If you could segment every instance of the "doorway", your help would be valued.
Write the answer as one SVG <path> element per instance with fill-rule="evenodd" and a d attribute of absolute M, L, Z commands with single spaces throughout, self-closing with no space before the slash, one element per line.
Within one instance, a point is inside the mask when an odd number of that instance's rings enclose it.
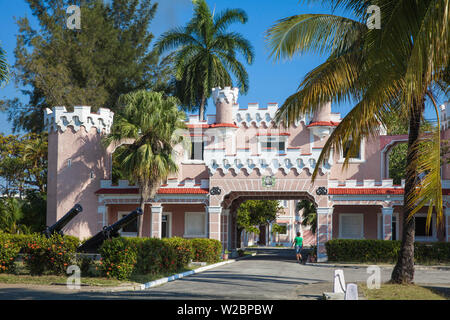
<path fill-rule="evenodd" d="M 163 213 L 161 217 L 161 238 L 170 238 L 171 236 L 171 213 L 165 212 L 167 213 Z"/>

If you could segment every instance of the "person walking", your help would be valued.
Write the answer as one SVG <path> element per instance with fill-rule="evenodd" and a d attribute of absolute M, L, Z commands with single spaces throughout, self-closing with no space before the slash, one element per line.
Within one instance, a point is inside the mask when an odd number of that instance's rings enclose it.
<path fill-rule="evenodd" d="M 297 232 L 297 236 L 294 239 L 292 246 L 293 248 L 295 245 L 296 258 L 298 263 L 301 263 L 302 259 L 301 251 L 302 249 L 303 243 L 303 239 L 300 232 Z"/>

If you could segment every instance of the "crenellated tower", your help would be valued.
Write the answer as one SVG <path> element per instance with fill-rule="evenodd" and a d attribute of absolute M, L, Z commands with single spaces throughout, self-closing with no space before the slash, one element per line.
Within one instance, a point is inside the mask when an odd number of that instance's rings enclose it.
<path fill-rule="evenodd" d="M 65 234 L 72 234 L 82 238 L 90 237 L 101 229 L 104 224 L 102 220 L 103 212 L 98 212 L 97 199 L 95 192 L 100 187 L 100 180 L 109 178 L 111 165 L 111 155 L 101 144 L 102 135 L 109 133 L 112 125 L 114 113 L 107 109 L 101 107 L 97 113 L 92 113 L 90 106 L 75 106 L 73 112 L 68 112 L 65 107 L 58 106 L 51 109 L 45 109 L 44 120 L 45 127 L 48 132 L 48 170 L 47 193 L 47 225 L 52 225 L 77 203 L 81 204 L 84 211 L 68 224 L 64 229 Z"/>

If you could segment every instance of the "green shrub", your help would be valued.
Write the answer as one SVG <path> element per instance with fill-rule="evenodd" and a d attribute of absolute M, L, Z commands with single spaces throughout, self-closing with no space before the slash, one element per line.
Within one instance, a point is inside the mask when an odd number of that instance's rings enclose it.
<path fill-rule="evenodd" d="M 381 240 L 359 240 L 338 239 L 332 240 L 325 243 L 328 259 L 329 261 L 344 262 L 373 262 L 396 263 L 398 255 L 401 245 L 401 241 Z M 415 261 L 419 263 L 442 262 L 450 262 L 450 243 L 441 242 L 429 243 L 425 243 L 415 242 Z"/>
<path fill-rule="evenodd" d="M 415 242 L 415 261 L 421 263 L 435 263 L 450 262 L 450 243 L 446 242 L 435 242 L 431 243 Z"/>
<path fill-rule="evenodd" d="M 14 266 L 15 266 L 14 262 L 18 255 L 20 250 L 19 244 L 13 242 L 5 237 L 0 237 L 0 273 L 7 272 L 5 273 L 10 273 L 14 272 Z"/>
<path fill-rule="evenodd" d="M 220 241 L 213 239 L 208 239 L 201 238 L 197 239 L 191 239 L 193 250 L 193 260 L 203 262 L 214 263 L 220 261 L 222 249 L 222 246 Z"/>
<path fill-rule="evenodd" d="M 24 254 L 24 262 L 32 275 L 41 275 L 46 271 L 51 274 L 60 275 L 66 274 L 67 267 L 75 263 L 75 256 L 79 241 L 76 237 L 63 236 L 56 234 L 47 239 L 44 235 L 38 234 L 34 234 L 28 240 L 25 246 L 21 250 Z"/>
<path fill-rule="evenodd" d="M 177 269 L 177 255 L 175 247 L 169 244 L 169 243 L 165 238 L 165 240 L 154 238 L 148 238 L 141 242 L 138 251 L 138 261 L 136 267 L 137 273 L 144 274 L 156 274 L 170 272 L 175 272 Z"/>
<path fill-rule="evenodd" d="M 137 261 L 137 241 L 132 241 L 126 238 L 119 237 L 104 241 L 99 250 L 101 257 L 100 266 L 99 268 L 102 275 L 111 278 L 115 278 L 121 280 L 128 279 L 133 271 Z"/>
<path fill-rule="evenodd" d="M 188 239 L 178 237 L 169 238 L 163 239 L 166 243 L 174 249 L 176 254 L 176 270 L 180 270 L 188 266 L 191 261 L 193 257 L 193 249 L 192 242 Z"/>

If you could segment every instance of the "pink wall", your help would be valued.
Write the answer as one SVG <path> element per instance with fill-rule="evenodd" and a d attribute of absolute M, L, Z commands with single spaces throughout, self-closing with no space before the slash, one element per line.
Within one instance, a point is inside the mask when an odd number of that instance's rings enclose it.
<path fill-rule="evenodd" d="M 87 238 L 98 232 L 101 228 L 100 224 L 101 216 L 98 212 L 98 202 L 95 193 L 100 185 L 100 180 L 108 177 L 107 166 L 107 154 L 101 143 L 101 135 L 97 133 L 97 129 L 93 126 L 88 133 L 83 126 L 76 133 L 71 126 L 62 133 L 49 132 L 49 158 L 47 214 L 47 225 L 52 225 L 77 203 L 81 204 L 84 210 L 63 229 L 66 234 L 75 235 L 81 238 Z M 70 158 L 71 166 L 67 166 Z M 94 178 L 90 177 L 92 171 Z"/>
<path fill-rule="evenodd" d="M 333 239 L 339 239 L 339 216 L 342 214 L 364 214 L 363 222 L 364 226 L 364 239 L 378 239 L 377 226 L 377 214 L 381 212 L 381 206 L 340 206 L 338 205 L 334 207 L 333 216 Z"/>

